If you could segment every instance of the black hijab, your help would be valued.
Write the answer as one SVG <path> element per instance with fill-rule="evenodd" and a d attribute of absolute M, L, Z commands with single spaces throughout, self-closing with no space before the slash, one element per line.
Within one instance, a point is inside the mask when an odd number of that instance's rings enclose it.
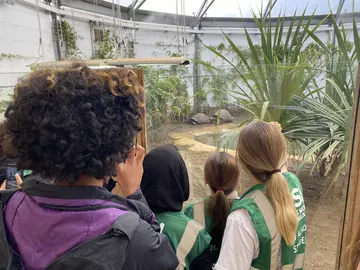
<path fill-rule="evenodd" d="M 171 144 L 155 148 L 146 155 L 143 163 L 144 171 L 141 184 L 141 189 L 148 203 L 151 210 L 155 213 L 160 213 L 169 211 L 174 212 L 182 211 L 182 206 L 184 201 L 188 200 L 189 196 L 189 180 L 186 166 L 180 154 L 175 146 Z"/>

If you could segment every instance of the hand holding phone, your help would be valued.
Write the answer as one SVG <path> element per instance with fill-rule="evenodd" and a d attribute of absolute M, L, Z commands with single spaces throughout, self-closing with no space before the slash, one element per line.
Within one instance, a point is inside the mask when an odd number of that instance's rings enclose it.
<path fill-rule="evenodd" d="M 123 163 L 116 165 L 117 182 L 115 187 L 111 193 L 122 196 L 128 196 L 134 193 L 139 189 L 143 173 L 143 162 L 145 155 L 145 149 L 139 145 L 138 145 L 132 149 L 130 153 L 128 158 L 124 164 Z"/>
<path fill-rule="evenodd" d="M 17 188 L 15 189 L 21 188 L 22 180 L 21 175 L 20 177 L 20 173 L 15 173 L 14 177 L 15 179 L 15 183 L 17 184 L 11 183 L 11 185 L 9 185 L 7 184 L 7 180 L 6 180 L 1 184 L 0 189 L 1 190 L 12 189 Z M 10 173 L 10 170 L 9 171 Z"/>
<path fill-rule="evenodd" d="M 16 181 L 15 175 L 20 173 L 17 169 L 17 168 L 13 166 L 9 166 L 8 168 L 7 166 L 6 181 L 6 189 L 17 189 L 18 187 L 18 185 Z"/>

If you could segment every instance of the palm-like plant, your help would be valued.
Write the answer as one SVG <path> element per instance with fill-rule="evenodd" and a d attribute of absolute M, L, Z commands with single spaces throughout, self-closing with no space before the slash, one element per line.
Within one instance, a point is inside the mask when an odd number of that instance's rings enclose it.
<path fill-rule="evenodd" d="M 308 61 L 301 56 L 302 50 L 304 44 L 327 18 L 325 18 L 313 27 L 311 26 L 313 15 L 305 21 L 305 11 L 299 18 L 293 17 L 288 27 L 285 41 L 283 37 L 286 28 L 284 17 L 280 17 L 274 22 L 271 17 L 271 11 L 264 14 L 260 13 L 260 19 L 254 13 L 253 18 L 261 37 L 261 46 L 254 44 L 246 28 L 245 29 L 245 34 L 249 47 L 248 51 L 240 50 L 227 34 L 224 35 L 240 62 L 235 63 L 213 47 L 207 46 L 208 49 L 232 66 L 234 72 L 240 80 L 234 80 L 235 89 L 228 93 L 237 99 L 239 104 L 258 118 L 268 121 L 276 121 L 280 122 L 286 131 L 290 119 L 292 115 L 280 106 L 288 106 L 295 94 L 299 96 L 308 91 L 318 72 L 319 71 L 310 66 Z"/>
<path fill-rule="evenodd" d="M 332 171 L 337 176 L 345 161 L 347 152 L 348 134 L 350 128 L 353 99 L 353 93 L 356 86 L 356 78 L 358 63 L 360 60 L 360 43 L 357 26 L 354 19 L 353 23 L 354 45 L 350 42 L 343 25 L 338 25 L 333 14 L 331 15 L 337 46 L 330 46 L 330 48 L 325 50 L 327 61 L 325 90 L 320 92 L 319 99 L 315 99 L 311 96 L 304 98 L 294 97 L 302 106 L 290 108 L 290 110 L 296 108 L 297 114 L 298 124 L 285 134 L 297 140 L 305 140 L 306 146 L 304 153 L 304 163 L 310 158 L 315 157 L 313 169 L 318 167 L 322 175 L 327 175 Z M 323 47 L 326 46 L 319 40 L 316 42 Z"/>
<path fill-rule="evenodd" d="M 243 84 L 238 83 L 239 90 L 233 90 L 233 94 L 238 96 L 239 103 L 254 114 L 256 118 L 267 121 L 278 121 L 282 124 L 285 135 L 290 140 L 303 144 L 304 161 L 300 167 L 311 158 L 315 158 L 313 169 L 318 167 L 325 176 L 332 170 L 337 176 L 344 163 L 347 150 L 347 135 L 349 130 L 353 100 L 353 93 L 356 83 L 356 70 L 360 57 L 360 42 L 355 19 L 353 23 L 354 47 L 350 42 L 343 26 L 338 25 L 333 14 L 329 15 L 333 24 L 336 41 L 336 46 L 331 46 L 323 43 L 316 35 L 316 30 L 329 16 L 312 28 L 310 26 L 312 17 L 304 24 L 304 14 L 296 20 L 298 24 L 294 28 L 294 19 L 290 22 L 289 31 L 284 42 L 281 38 L 284 27 L 283 19 L 279 18 L 272 30 L 268 18 L 254 19 L 261 34 L 261 49 L 255 47 L 245 28 L 245 32 L 251 54 L 251 61 L 246 61 L 243 52 L 238 50 L 229 37 L 224 35 L 241 60 L 244 68 L 240 71 L 234 63 L 233 68 L 237 70 Z M 302 48 L 307 38 L 312 38 L 323 54 L 322 59 L 326 64 L 315 68 L 307 66 Z M 219 147 L 226 147 L 229 141 L 233 141 L 237 136 L 240 130 L 236 130 L 221 137 Z M 323 76 L 323 87 L 319 87 L 315 80 Z M 224 56 L 213 50 L 215 54 L 225 60 Z"/>

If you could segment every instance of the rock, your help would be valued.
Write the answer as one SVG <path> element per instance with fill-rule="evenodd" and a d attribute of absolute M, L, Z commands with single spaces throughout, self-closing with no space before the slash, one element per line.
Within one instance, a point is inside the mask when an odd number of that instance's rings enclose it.
<path fill-rule="evenodd" d="M 221 121 L 226 123 L 233 122 L 233 118 L 231 114 L 227 110 L 223 109 L 222 109 L 218 111 L 213 115 L 213 118 L 216 120 L 217 119 L 219 114 L 220 114 L 220 119 Z"/>
<path fill-rule="evenodd" d="M 202 124 L 206 124 L 211 123 L 212 119 L 212 118 L 203 113 L 199 113 L 195 114 L 191 119 L 190 117 L 190 120 L 193 125 Z"/>

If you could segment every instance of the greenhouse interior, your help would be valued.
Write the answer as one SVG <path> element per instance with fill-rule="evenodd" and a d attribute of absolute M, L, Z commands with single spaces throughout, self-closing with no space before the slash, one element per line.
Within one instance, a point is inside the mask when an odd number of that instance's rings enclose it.
<path fill-rule="evenodd" d="M 220 149 L 236 156 L 237 139 L 242 129 L 253 120 L 280 123 L 287 142 L 287 169 L 298 176 L 302 186 L 307 216 L 305 269 L 348 269 L 343 260 L 348 260 L 346 248 L 350 243 L 349 231 L 353 232 L 356 221 L 349 217 L 349 199 L 357 196 L 349 194 L 360 190 L 354 181 L 354 189 L 349 188 L 358 168 L 351 157 L 356 148 L 355 131 L 357 112 L 353 112 L 359 86 L 358 63 L 360 59 L 360 0 L 138 0 L 0 0 L 0 100 L 1 122 L 5 119 L 4 115 L 13 98 L 15 86 L 20 79 L 46 65 L 61 65 L 76 61 L 98 67 L 111 65 L 141 70 L 146 108 L 142 131 L 147 152 L 159 146 L 172 143 L 178 148 L 186 164 L 190 181 L 190 197 L 185 205 L 210 195 L 204 180 L 204 164 L 211 153 Z M 246 173 L 242 170 L 240 174 L 239 194 L 244 194 L 250 184 Z"/>

